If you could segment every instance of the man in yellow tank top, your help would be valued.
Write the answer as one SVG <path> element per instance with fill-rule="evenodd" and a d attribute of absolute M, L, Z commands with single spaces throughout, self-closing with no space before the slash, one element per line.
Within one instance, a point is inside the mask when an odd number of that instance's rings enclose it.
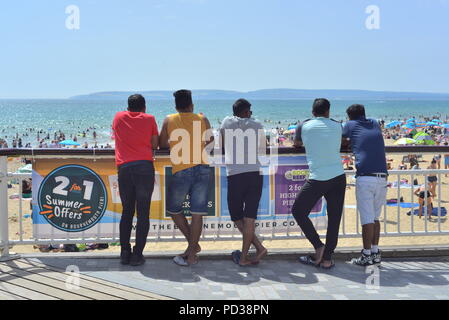
<path fill-rule="evenodd" d="M 204 115 L 192 113 L 194 108 L 190 90 L 179 90 L 174 93 L 177 113 L 169 115 L 164 120 L 159 139 L 161 148 L 170 148 L 170 157 L 172 165 L 172 176 L 168 186 L 167 203 L 167 213 L 171 215 L 174 222 L 186 238 L 188 242 L 188 246 L 184 253 L 174 258 L 175 263 L 182 266 L 194 265 L 198 262 L 197 254 L 201 249 L 199 244 L 203 223 L 203 216 L 207 215 L 208 209 L 209 185 L 214 170 L 208 164 L 208 150 L 213 147 L 213 134 L 208 120 Z M 190 212 L 192 216 L 192 221 L 190 225 L 183 213 L 183 205 L 187 198 L 190 203 Z"/>

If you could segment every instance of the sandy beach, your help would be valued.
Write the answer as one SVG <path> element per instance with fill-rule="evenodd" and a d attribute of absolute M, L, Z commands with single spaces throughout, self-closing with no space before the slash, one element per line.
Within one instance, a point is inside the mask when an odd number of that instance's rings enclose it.
<path fill-rule="evenodd" d="M 406 214 L 410 209 L 402 208 L 398 210 L 398 206 L 386 206 L 386 219 L 382 213 L 381 223 L 382 231 L 397 232 L 399 227 L 401 232 L 410 232 L 413 226 L 413 231 L 427 231 L 449 230 L 449 223 L 446 217 L 441 217 L 439 225 L 437 217 L 428 222 L 424 217 L 420 219 L 416 216 L 412 217 Z M 345 213 L 341 228 L 347 233 L 353 233 L 361 229 L 358 222 L 355 207 L 356 202 L 354 180 L 348 176 L 348 187 L 346 192 Z M 440 245 L 449 243 L 449 236 L 420 236 L 382 237 L 380 245 L 386 246 L 399 245 Z M 19 199 L 8 199 L 9 213 L 9 225 L 10 239 L 19 239 L 20 235 L 19 218 Z M 290 240 L 266 240 L 263 244 L 270 249 L 293 249 L 310 248 L 308 241 L 304 239 L 294 239 Z M 31 200 L 27 199 L 22 201 L 23 212 L 22 217 L 22 233 L 24 240 L 33 238 L 30 204 Z M 214 250 L 230 251 L 232 249 L 238 249 L 241 245 L 240 241 L 203 241 L 201 244 L 203 251 Z M 186 247 L 184 242 L 148 242 L 145 251 L 173 251 L 182 250 Z M 449 208 L 449 178 L 442 175 L 441 207 Z M 342 237 L 339 241 L 339 248 L 361 246 L 361 239 L 357 237 L 346 239 Z M 412 202 L 417 203 L 417 197 L 412 194 L 412 189 L 408 188 L 401 189 L 400 196 L 407 202 Z M 22 245 L 13 247 L 12 251 L 22 253 L 38 252 L 39 250 L 30 245 Z M 387 158 L 392 165 L 392 169 L 397 169 L 404 155 L 387 155 Z M 8 171 L 13 172 L 23 165 L 18 158 L 8 161 Z M 420 167 L 425 170 L 432 159 L 433 155 L 424 155 Z M 389 188 L 387 199 L 398 199 L 398 194 L 397 188 Z M 8 191 L 9 197 L 19 193 L 19 185 L 14 183 L 12 188 Z M 114 245 L 105 250 L 111 252 L 120 252 L 120 246 Z M 414 175 L 421 185 L 424 181 L 424 176 Z M 397 176 L 389 176 L 389 182 L 397 181 Z M 410 175 L 403 175 L 401 179 L 411 180 Z M 394 140 L 386 140 L 386 145 L 392 145 Z M 438 207 L 438 196 L 434 201 L 434 206 Z"/>

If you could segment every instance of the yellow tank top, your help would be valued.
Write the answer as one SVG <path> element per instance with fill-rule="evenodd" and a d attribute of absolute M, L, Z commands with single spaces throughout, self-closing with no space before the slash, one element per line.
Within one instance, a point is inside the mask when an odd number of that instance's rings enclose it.
<path fill-rule="evenodd" d="M 170 152 L 170 156 L 172 164 L 172 173 L 175 174 L 177 172 L 202 164 L 207 164 L 207 158 L 204 154 L 205 142 L 204 140 L 206 128 L 204 116 L 193 113 L 177 113 L 168 116 L 168 124 L 167 129 L 169 138 Z"/>

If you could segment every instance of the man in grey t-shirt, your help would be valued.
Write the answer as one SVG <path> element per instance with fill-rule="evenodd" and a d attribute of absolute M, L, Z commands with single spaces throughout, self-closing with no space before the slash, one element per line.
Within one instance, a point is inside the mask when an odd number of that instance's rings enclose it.
<path fill-rule="evenodd" d="M 261 163 L 260 165 L 259 156 L 265 154 L 266 148 L 266 140 L 263 126 L 257 121 L 251 117 L 252 113 L 250 109 L 251 105 L 246 99 L 239 99 L 234 103 L 233 108 L 234 116 L 225 118 L 220 129 L 220 141 L 224 147 L 227 171 L 228 189 L 227 198 L 231 219 L 237 226 L 243 236 L 242 251 L 234 251 L 232 255 L 234 262 L 242 266 L 253 264 L 257 264 L 267 253 L 266 249 L 261 243 L 255 234 L 255 221 L 257 217 L 258 208 L 263 186 L 263 176 L 260 171 Z M 256 257 L 251 261 L 247 255 L 252 243 L 257 250 Z"/>

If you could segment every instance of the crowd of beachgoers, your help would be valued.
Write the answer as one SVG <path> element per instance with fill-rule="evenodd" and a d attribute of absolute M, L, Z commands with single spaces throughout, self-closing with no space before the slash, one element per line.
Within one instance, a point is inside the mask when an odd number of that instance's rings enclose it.
<path fill-rule="evenodd" d="M 10 131 L 15 127 L 3 128 L 2 133 L 3 137 L 0 137 L 0 148 L 49 148 L 79 147 L 84 148 L 112 148 L 112 144 L 108 142 L 106 143 L 99 143 L 98 136 L 95 127 L 90 127 L 73 134 L 69 134 L 65 133 L 61 130 L 51 132 L 41 129 L 27 128 L 23 133 L 16 132 L 16 134 L 12 136 L 4 135 L 7 129 Z"/>
<path fill-rule="evenodd" d="M 73 133 L 66 133 L 60 129 L 56 131 L 32 128 L 28 128 L 23 132 L 17 132 L 12 135 L 7 135 L 7 132 L 14 132 L 15 126 L 3 128 L 0 133 L 0 148 L 87 148 L 106 149 L 114 147 L 114 141 L 111 134 L 101 137 L 97 132 L 98 128 L 92 126 L 83 130 L 79 129 Z M 449 145 L 449 116 L 438 115 L 431 117 L 425 117 L 388 121 L 382 119 L 378 120 L 382 128 L 384 139 L 391 140 L 398 145 Z M 297 125 L 300 121 L 293 122 L 283 121 L 274 122 L 268 119 L 261 121 L 267 132 L 268 142 L 269 146 L 289 147 L 293 145 L 293 141 Z M 421 136 L 420 138 L 416 137 L 417 133 Z"/>

